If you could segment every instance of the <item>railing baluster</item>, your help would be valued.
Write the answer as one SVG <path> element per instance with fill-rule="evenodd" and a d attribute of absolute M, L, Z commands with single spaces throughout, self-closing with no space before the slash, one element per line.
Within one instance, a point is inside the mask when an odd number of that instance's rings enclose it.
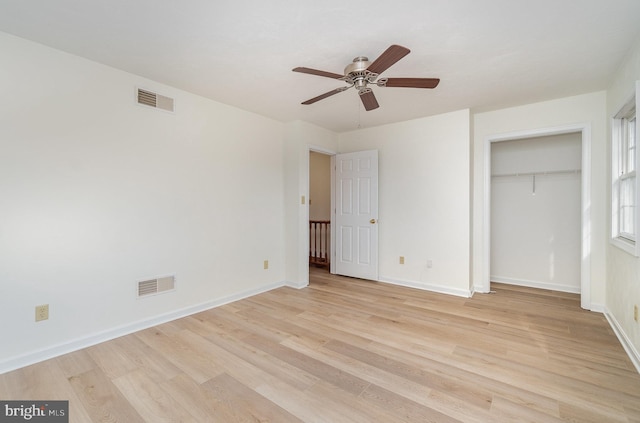
<path fill-rule="evenodd" d="M 329 244 L 330 230 L 330 221 L 315 221 L 309 220 L 309 263 L 324 266 L 329 266 L 329 259 L 330 257 L 329 250 L 330 242 Z"/>
<path fill-rule="evenodd" d="M 329 262 L 329 257 L 328 252 L 329 248 L 328 237 L 329 230 L 328 232 L 329 224 L 325 223 L 324 228 L 325 237 L 324 238 L 324 242 L 325 246 L 324 251 L 324 259 L 328 264 Z"/>
<path fill-rule="evenodd" d="M 309 231 L 310 235 L 309 240 L 309 261 L 311 264 L 312 260 L 312 245 L 313 227 L 313 222 L 311 221 L 309 221 Z"/>

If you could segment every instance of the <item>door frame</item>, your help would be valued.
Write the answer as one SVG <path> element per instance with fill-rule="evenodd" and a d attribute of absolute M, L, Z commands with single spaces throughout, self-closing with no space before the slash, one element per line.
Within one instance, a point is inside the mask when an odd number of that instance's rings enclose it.
<path fill-rule="evenodd" d="M 327 148 L 315 145 L 308 145 L 306 157 L 307 182 L 306 191 L 309 198 L 311 173 L 309 160 L 311 151 L 330 156 L 330 185 L 330 205 L 331 209 L 330 216 L 330 251 L 331 255 L 330 260 L 330 273 L 335 275 L 335 227 L 334 223 L 335 219 L 335 157 L 338 152 Z M 306 280 L 309 281 L 308 249 L 309 247 L 309 229 L 302 232 L 303 241 L 301 244 L 306 246 L 302 252 L 301 256 L 306 260 Z M 309 214 L 309 206 L 306 207 L 306 224 L 308 229 Z"/>
<path fill-rule="evenodd" d="M 484 196 L 483 207 L 483 253 L 482 262 L 483 266 L 482 279 L 474 288 L 476 292 L 490 293 L 491 225 L 491 144 L 497 142 L 539 137 L 572 133 L 580 133 L 582 138 L 581 201 L 581 308 L 592 310 L 591 299 L 591 127 L 589 123 L 579 124 L 522 131 L 491 135 L 484 140 L 484 163 L 483 192 Z"/>

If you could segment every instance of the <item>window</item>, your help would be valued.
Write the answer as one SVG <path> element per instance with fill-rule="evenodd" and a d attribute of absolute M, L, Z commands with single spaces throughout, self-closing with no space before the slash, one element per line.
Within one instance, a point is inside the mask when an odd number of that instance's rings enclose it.
<path fill-rule="evenodd" d="M 637 239 L 640 226 L 638 206 L 638 187 L 636 173 L 637 166 L 640 162 L 637 147 L 636 103 L 637 95 L 626 104 L 613 119 L 612 148 L 612 243 L 636 256 L 640 256 L 640 240 Z"/>

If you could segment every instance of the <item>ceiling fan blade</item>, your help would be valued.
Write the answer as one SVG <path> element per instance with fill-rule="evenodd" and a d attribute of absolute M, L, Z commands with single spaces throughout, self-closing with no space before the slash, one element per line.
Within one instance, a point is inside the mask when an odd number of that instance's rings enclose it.
<path fill-rule="evenodd" d="M 388 78 L 386 82 L 383 86 L 390 87 L 422 88 L 427 88 L 431 89 L 437 87 L 441 79 L 435 78 Z"/>
<path fill-rule="evenodd" d="M 390 67 L 405 56 L 410 53 L 410 50 L 405 47 L 397 45 L 392 45 L 387 49 L 366 69 L 370 72 L 380 74 Z"/>
<path fill-rule="evenodd" d="M 368 111 L 375 109 L 379 107 L 379 105 L 373 92 L 369 89 L 368 91 L 360 92 L 359 94 L 362 102 L 367 112 Z"/>
<path fill-rule="evenodd" d="M 309 74 L 326 77 L 335 79 L 339 79 L 344 77 L 344 75 L 334 73 L 330 72 L 313 69 L 305 67 L 296 67 L 291 71 Z"/>
<path fill-rule="evenodd" d="M 325 93 L 313 98 L 301 103 L 301 104 L 305 105 L 309 105 L 326 98 L 346 90 L 349 87 L 341 87 Z"/>

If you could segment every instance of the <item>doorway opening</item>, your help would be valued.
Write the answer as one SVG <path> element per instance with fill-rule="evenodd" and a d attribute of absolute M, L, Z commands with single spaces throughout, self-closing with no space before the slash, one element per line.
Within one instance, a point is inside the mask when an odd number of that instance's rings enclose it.
<path fill-rule="evenodd" d="M 378 150 L 369 150 L 338 154 L 309 146 L 309 162 L 313 153 L 321 153 L 330 156 L 330 210 L 329 229 L 321 232 L 319 236 L 329 238 L 315 243 L 316 235 L 312 238 L 308 228 L 303 235 L 304 247 L 310 251 L 319 248 L 321 256 L 326 251 L 330 273 L 378 281 Z M 305 221 L 311 217 L 311 207 L 327 201 L 311 197 Z M 311 174 L 310 163 L 307 161 L 309 193 L 314 176 Z M 324 175 L 322 184 L 326 184 L 326 177 Z M 326 205 L 318 209 L 326 211 Z M 305 266 L 308 275 L 309 266 Z M 321 218 L 327 217 L 320 214 Z"/>
<path fill-rule="evenodd" d="M 309 266 L 329 271 L 331 266 L 332 240 L 331 231 L 332 205 L 332 155 L 321 152 L 310 150 L 309 155 L 309 198 L 308 202 L 309 214 Z"/>

